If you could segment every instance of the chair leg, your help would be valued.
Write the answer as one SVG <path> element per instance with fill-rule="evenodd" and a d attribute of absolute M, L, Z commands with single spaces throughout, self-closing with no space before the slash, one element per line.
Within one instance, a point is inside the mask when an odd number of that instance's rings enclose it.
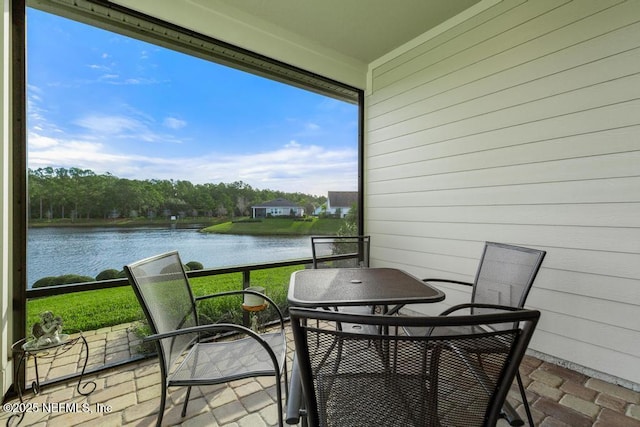
<path fill-rule="evenodd" d="M 276 375 L 276 387 L 277 397 L 278 403 L 277 401 L 278 413 L 278 422 L 279 427 L 284 427 L 283 406 L 282 398 L 281 381 L 281 377 L 278 375 Z"/>
<path fill-rule="evenodd" d="M 519 371 L 516 373 L 516 377 L 518 385 L 521 395 L 523 403 L 529 424 L 530 427 L 534 427 L 533 419 L 532 416 L 526 395 L 525 391 Z"/>
<path fill-rule="evenodd" d="M 510 426 L 515 427 L 524 426 L 524 422 L 515 410 L 510 403 L 505 400 L 504 404 L 503 404 L 501 416 L 506 419 Z"/>
<path fill-rule="evenodd" d="M 162 390 L 160 405 L 157 420 L 156 427 L 161 427 L 165 408 L 166 402 L 166 396 L 168 391 L 167 391 L 166 387 Z"/>
<path fill-rule="evenodd" d="M 185 398 L 181 415 L 183 417 L 185 417 L 190 396 L 191 388 L 191 386 L 188 386 Z"/>

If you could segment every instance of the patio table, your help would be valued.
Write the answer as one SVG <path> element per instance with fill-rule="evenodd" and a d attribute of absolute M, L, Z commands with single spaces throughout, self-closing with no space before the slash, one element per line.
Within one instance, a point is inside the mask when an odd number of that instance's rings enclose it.
<path fill-rule="evenodd" d="M 392 306 L 383 314 L 394 314 L 406 304 L 441 302 L 446 297 L 443 292 L 410 274 L 399 269 L 391 268 L 335 268 L 333 269 L 316 269 L 300 270 L 292 273 L 290 283 L 288 295 L 288 302 L 293 306 L 313 308 L 328 308 L 340 306 L 365 306 L 369 305 Z"/>

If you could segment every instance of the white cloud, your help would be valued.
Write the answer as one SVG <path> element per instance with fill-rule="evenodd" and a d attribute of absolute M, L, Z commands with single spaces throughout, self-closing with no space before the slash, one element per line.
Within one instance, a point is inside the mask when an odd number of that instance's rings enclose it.
<path fill-rule="evenodd" d="M 161 157 L 151 154 L 146 156 L 115 153 L 110 150 L 109 135 L 105 135 L 104 142 L 75 138 L 66 139 L 44 136 L 30 131 L 29 138 L 29 167 L 33 169 L 50 166 L 57 167 L 90 169 L 99 174 L 109 172 L 117 177 L 133 179 L 167 179 L 188 180 L 195 184 L 242 181 L 256 188 L 324 195 L 330 190 L 355 191 L 357 183 L 357 150 L 345 149 L 333 151 L 316 145 L 304 145 L 293 141 L 274 151 L 231 155 L 220 155 L 213 153 L 203 156 Z M 129 129 L 134 127 L 135 121 L 111 121 L 114 129 Z M 104 126 L 107 121 L 99 121 L 91 124 Z"/>
<path fill-rule="evenodd" d="M 163 125 L 168 128 L 176 130 L 182 128 L 187 125 L 186 121 L 172 117 L 166 117 L 163 122 Z"/>
<path fill-rule="evenodd" d="M 101 76 L 100 79 L 105 80 L 114 80 L 119 78 L 119 75 L 117 74 L 105 74 Z"/>
<path fill-rule="evenodd" d="M 257 188 L 270 189 L 324 195 L 330 190 L 355 191 L 357 184 L 357 151 L 349 149 L 329 150 L 323 147 L 312 145 L 307 146 L 296 143 L 288 143 L 283 148 L 269 152 L 225 156 L 221 158 L 212 157 L 200 163 L 197 176 L 203 176 L 207 182 L 230 182 L 241 180 Z"/>
<path fill-rule="evenodd" d="M 150 118 L 143 114 L 139 114 L 134 111 L 130 111 L 128 115 L 103 115 L 97 114 L 84 116 L 72 122 L 78 126 L 85 129 L 88 136 L 84 137 L 88 139 L 104 139 L 105 137 L 139 141 L 146 142 L 162 142 L 181 143 L 182 141 L 177 139 L 171 135 L 162 133 L 155 131 L 157 124 Z"/>
<path fill-rule="evenodd" d="M 33 133 L 30 133 L 29 138 L 29 149 L 40 149 L 52 147 L 58 145 L 58 139 L 48 137 Z"/>
<path fill-rule="evenodd" d="M 110 134 L 120 134 L 126 132 L 136 132 L 146 128 L 145 124 L 138 120 L 124 116 L 106 115 L 90 115 L 81 118 L 73 122 L 77 125 L 86 129 L 92 133 L 99 135 Z"/>

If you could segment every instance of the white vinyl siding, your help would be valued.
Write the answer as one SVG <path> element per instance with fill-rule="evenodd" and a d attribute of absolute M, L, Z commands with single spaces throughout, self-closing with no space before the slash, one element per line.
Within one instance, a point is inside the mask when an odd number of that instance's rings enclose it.
<path fill-rule="evenodd" d="M 640 133 L 640 1 L 602 0 L 539 0 L 535 1 L 505 0 L 441 33 L 388 55 L 370 65 L 366 104 L 365 187 L 365 233 L 372 235 L 371 265 L 402 267 L 420 277 L 444 277 L 473 281 L 484 241 L 495 241 L 545 249 L 548 253 L 526 305 L 544 312 L 531 346 L 539 352 L 640 385 Z M 467 290 L 443 285 L 447 306 L 470 299 Z M 437 312 L 443 307 L 421 306 L 422 311 Z"/>

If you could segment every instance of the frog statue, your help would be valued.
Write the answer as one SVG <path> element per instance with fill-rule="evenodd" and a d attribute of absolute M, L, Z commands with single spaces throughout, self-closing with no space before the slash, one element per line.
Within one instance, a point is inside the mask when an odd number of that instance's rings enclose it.
<path fill-rule="evenodd" d="M 40 347 L 57 344 L 61 343 L 60 333 L 62 329 L 63 322 L 60 316 L 54 316 L 52 312 L 46 311 L 40 314 L 41 321 L 35 323 L 32 328 L 32 335 L 36 341 L 34 346 Z"/>

